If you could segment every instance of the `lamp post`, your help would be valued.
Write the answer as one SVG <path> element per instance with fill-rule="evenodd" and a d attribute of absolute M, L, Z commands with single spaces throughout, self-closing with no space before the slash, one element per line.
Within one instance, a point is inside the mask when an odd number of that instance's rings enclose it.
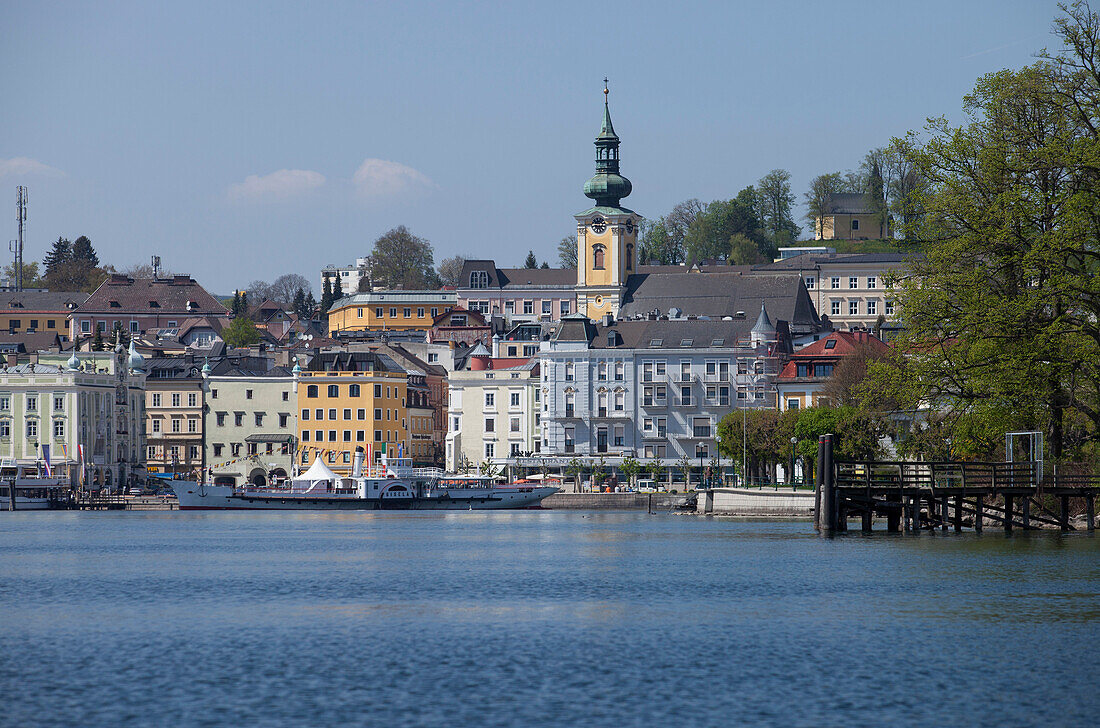
<path fill-rule="evenodd" d="M 795 473 L 796 450 L 797 442 L 797 438 L 793 436 L 789 439 L 792 445 L 790 480 L 792 490 L 796 490 Z"/>

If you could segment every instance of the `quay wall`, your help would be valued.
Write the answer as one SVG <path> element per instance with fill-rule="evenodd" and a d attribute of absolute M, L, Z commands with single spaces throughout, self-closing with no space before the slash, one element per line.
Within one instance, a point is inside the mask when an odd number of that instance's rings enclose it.
<path fill-rule="evenodd" d="M 654 511 L 665 511 L 683 504 L 688 496 L 684 494 L 655 493 L 564 493 L 559 492 L 548 497 L 542 501 L 542 506 L 547 509 L 559 510 L 576 509 L 601 510 L 648 510 L 651 506 Z"/>
<path fill-rule="evenodd" d="M 696 509 L 696 513 L 703 515 L 722 515 L 812 518 L 814 513 L 815 495 L 813 491 L 800 491 L 735 488 L 716 488 L 699 493 Z"/>

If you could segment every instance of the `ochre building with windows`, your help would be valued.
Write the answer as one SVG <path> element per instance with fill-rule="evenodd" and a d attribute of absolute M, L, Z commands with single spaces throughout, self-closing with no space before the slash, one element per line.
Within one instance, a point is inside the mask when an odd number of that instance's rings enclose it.
<path fill-rule="evenodd" d="M 454 291 L 419 291 L 397 290 L 364 293 L 346 297 L 335 302 L 328 313 L 329 333 L 392 330 L 396 331 L 429 330 L 436 318 L 454 308 L 456 304 L 456 295 Z"/>
<path fill-rule="evenodd" d="M 408 392 L 408 374 L 390 357 L 373 352 L 348 352 L 344 353 L 322 353 L 311 361 L 308 370 L 298 372 L 298 432 L 300 465 L 307 466 L 319 454 L 330 468 L 341 474 L 350 473 L 356 447 L 370 452 L 372 461 L 378 463 L 382 451 L 408 453 L 410 444 L 407 402 Z"/>

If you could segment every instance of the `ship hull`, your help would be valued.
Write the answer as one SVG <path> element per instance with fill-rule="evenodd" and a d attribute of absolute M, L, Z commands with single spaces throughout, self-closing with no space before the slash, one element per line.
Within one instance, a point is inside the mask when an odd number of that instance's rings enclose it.
<path fill-rule="evenodd" d="M 501 510 L 539 508 L 542 500 L 558 490 L 553 487 L 471 489 L 461 493 L 448 493 L 445 497 L 371 499 L 346 496 L 333 497 L 293 494 L 238 492 L 231 486 L 213 486 L 184 481 L 173 481 L 173 487 L 181 510 L 322 510 L 345 511 L 380 510 Z"/>

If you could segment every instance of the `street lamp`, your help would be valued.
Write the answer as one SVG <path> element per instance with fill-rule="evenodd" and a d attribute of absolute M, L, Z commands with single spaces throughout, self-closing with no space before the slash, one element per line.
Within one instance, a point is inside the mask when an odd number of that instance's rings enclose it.
<path fill-rule="evenodd" d="M 792 486 L 792 490 L 796 490 L 795 473 L 796 449 L 797 441 L 797 437 L 793 436 L 789 439 L 792 445 L 791 466 L 790 475 L 789 479 Z"/>

